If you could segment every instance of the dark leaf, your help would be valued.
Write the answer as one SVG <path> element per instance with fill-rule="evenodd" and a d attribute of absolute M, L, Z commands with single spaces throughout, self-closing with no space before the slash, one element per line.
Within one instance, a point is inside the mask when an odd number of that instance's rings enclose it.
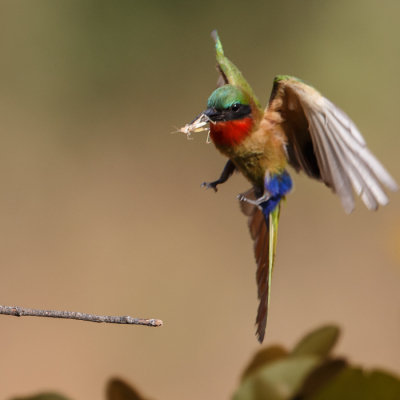
<path fill-rule="evenodd" d="M 400 399 L 400 382 L 399 377 L 396 377 L 383 371 L 374 370 L 366 376 L 366 391 L 365 400 L 396 400 Z"/>
<path fill-rule="evenodd" d="M 320 400 L 365 400 L 363 383 L 364 379 L 362 370 L 357 368 L 347 368 L 339 374 L 339 376 L 322 389 L 318 394 L 307 399 Z"/>
<path fill-rule="evenodd" d="M 68 400 L 67 398 L 59 394 L 55 393 L 44 393 L 38 395 L 26 397 L 20 397 L 14 398 L 11 400 Z"/>
<path fill-rule="evenodd" d="M 307 398 L 307 400 L 392 400 L 396 400 L 400 399 L 400 382 L 398 378 L 381 371 L 374 371 L 370 373 L 365 373 L 361 368 L 347 368 L 330 382 L 315 395 Z"/>
<path fill-rule="evenodd" d="M 302 387 L 298 394 L 292 400 L 302 400 L 310 398 L 311 396 L 315 394 L 325 386 L 340 373 L 343 369 L 347 367 L 347 362 L 343 359 L 337 359 L 333 360 L 329 360 L 318 366 L 310 373 L 304 382 Z"/>
<path fill-rule="evenodd" d="M 114 378 L 109 381 L 107 386 L 106 393 L 106 400 L 145 400 L 134 388 L 126 383 L 122 380 L 118 378 Z"/>

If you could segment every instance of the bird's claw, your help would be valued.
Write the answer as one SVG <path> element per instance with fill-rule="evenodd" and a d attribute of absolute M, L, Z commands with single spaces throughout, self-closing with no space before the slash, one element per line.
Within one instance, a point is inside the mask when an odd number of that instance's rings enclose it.
<path fill-rule="evenodd" d="M 203 182 L 201 185 L 201 187 L 205 187 L 207 189 L 214 189 L 215 193 L 216 192 L 218 191 L 217 186 L 218 183 L 214 182 Z"/>
<path fill-rule="evenodd" d="M 270 195 L 264 195 L 261 197 L 255 200 L 252 200 L 245 197 L 244 195 L 240 194 L 236 197 L 239 201 L 244 201 L 256 206 L 260 207 L 260 204 L 268 200 L 269 196 Z"/>
<path fill-rule="evenodd" d="M 249 201 L 250 203 L 249 199 L 248 199 L 243 195 L 239 194 L 236 198 L 237 199 L 240 201 Z"/>

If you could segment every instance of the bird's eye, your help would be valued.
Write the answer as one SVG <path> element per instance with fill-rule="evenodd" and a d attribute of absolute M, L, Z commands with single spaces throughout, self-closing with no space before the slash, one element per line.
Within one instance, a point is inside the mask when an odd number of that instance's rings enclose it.
<path fill-rule="evenodd" d="M 238 103 L 236 103 L 232 105 L 231 108 L 232 111 L 237 112 L 240 108 L 240 104 Z"/>

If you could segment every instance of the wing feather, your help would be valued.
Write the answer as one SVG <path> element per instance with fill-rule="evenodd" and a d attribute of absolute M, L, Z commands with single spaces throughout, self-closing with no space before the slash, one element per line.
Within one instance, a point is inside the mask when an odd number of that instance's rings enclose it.
<path fill-rule="evenodd" d="M 341 158 L 341 154 L 335 146 L 335 142 L 331 135 L 331 133 L 326 125 L 326 121 L 323 121 L 320 114 L 315 113 L 315 115 L 310 115 L 312 137 L 318 132 L 325 130 L 326 134 L 318 136 L 322 142 L 323 147 L 326 155 L 328 167 L 332 177 L 332 187 L 334 187 L 335 191 L 339 196 L 342 202 L 343 207 L 347 213 L 351 212 L 354 207 L 354 200 L 349 179 L 344 169 L 344 167 L 340 159 Z"/>
<path fill-rule="evenodd" d="M 338 153 L 342 164 L 346 164 L 345 156 L 342 154 L 345 153 L 349 161 L 347 172 L 348 176 L 357 195 L 361 197 L 363 201 L 366 205 L 368 209 L 375 210 L 378 205 L 375 198 L 372 193 L 367 183 L 365 183 L 365 179 L 361 176 L 359 171 L 363 168 L 365 168 L 365 166 L 360 165 L 360 162 L 349 149 L 344 146 L 342 142 L 333 136 L 334 144 L 335 148 L 340 147 L 340 151 L 336 150 Z"/>
<path fill-rule="evenodd" d="M 370 153 L 366 147 L 361 148 L 362 153 L 368 152 L 369 154 L 362 156 L 361 157 L 356 146 L 350 144 L 348 139 L 346 143 L 346 136 L 336 119 L 331 119 L 332 129 L 337 131 L 339 134 L 334 137 L 343 155 L 343 164 L 347 163 L 349 168 L 347 171 L 351 179 L 356 193 L 362 196 L 366 190 L 370 193 L 366 195 L 370 200 L 366 204 L 368 208 L 373 210 L 377 208 L 378 204 L 385 205 L 388 203 L 388 197 L 382 189 L 377 176 L 379 169 L 368 166 L 374 163 L 370 160 L 374 160 L 380 165 L 374 156 Z M 388 179 L 384 174 L 380 174 L 381 180 Z M 370 162 L 369 163 L 365 162 L 366 156 Z M 394 189 L 393 184 L 391 189 Z"/>
<path fill-rule="evenodd" d="M 367 147 L 365 141 L 353 121 L 339 108 L 306 83 L 293 77 L 285 76 L 278 76 L 275 80 L 269 104 L 264 115 L 265 119 L 273 120 L 272 113 L 279 113 L 283 121 L 278 124 L 286 137 L 288 161 L 297 171 L 302 170 L 309 176 L 322 181 L 340 196 L 343 207 L 348 214 L 354 207 L 353 189 L 370 210 L 376 210 L 379 206 L 388 204 L 388 198 L 382 187 L 384 186 L 392 191 L 398 191 L 398 186 L 396 182 Z"/>
<path fill-rule="evenodd" d="M 338 136 L 342 139 L 344 144 L 345 144 L 369 166 L 371 170 L 386 187 L 392 191 L 398 190 L 398 185 L 382 165 L 366 146 L 366 144 L 361 135 L 361 134 L 355 125 L 345 113 L 328 100 L 326 98 L 327 107 L 327 111 L 331 113 L 331 123 L 336 127 Z M 340 129 L 339 124 L 343 127 Z"/>
<path fill-rule="evenodd" d="M 216 68 L 219 73 L 219 76 L 217 82 L 217 88 L 218 88 L 227 84 L 229 84 L 228 78 L 227 77 L 223 71 L 219 63 L 218 65 L 217 63 Z"/>

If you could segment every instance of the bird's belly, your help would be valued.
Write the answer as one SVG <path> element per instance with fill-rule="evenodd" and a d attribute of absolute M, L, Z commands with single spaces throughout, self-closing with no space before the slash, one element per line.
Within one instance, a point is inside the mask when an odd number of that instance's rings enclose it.
<path fill-rule="evenodd" d="M 268 169 L 268 163 L 263 152 L 261 153 L 253 153 L 249 154 L 237 155 L 230 158 L 234 163 L 239 171 L 254 185 L 261 187 L 263 187 L 263 183 L 265 174 Z"/>
<path fill-rule="evenodd" d="M 265 132 L 257 132 L 237 146 L 228 156 L 234 163 L 238 169 L 252 184 L 260 187 L 264 187 L 264 178 L 267 170 L 272 174 L 281 173 L 287 165 L 287 161 L 284 146 L 284 142 L 275 139 L 273 135 L 266 135 Z"/>

